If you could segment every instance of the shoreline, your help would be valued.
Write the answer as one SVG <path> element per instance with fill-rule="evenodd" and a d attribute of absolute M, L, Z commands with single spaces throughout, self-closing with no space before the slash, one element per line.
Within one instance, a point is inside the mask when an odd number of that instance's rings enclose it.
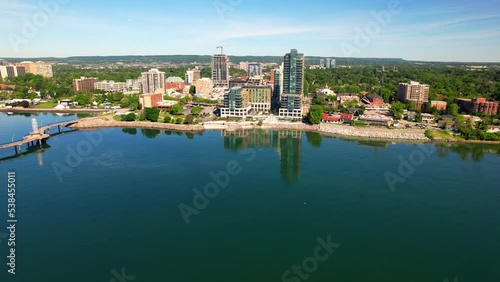
<path fill-rule="evenodd" d="M 89 130 L 103 128 L 139 128 L 165 130 L 173 130 L 181 132 L 199 132 L 211 130 L 221 130 L 231 132 L 242 130 L 294 130 L 308 132 L 314 132 L 325 135 L 346 138 L 355 138 L 376 140 L 397 141 L 409 142 L 413 143 L 418 142 L 430 142 L 433 141 L 425 136 L 425 130 L 413 130 L 410 132 L 405 132 L 401 129 L 397 129 L 393 130 L 384 128 L 360 128 L 348 126 L 324 124 L 316 125 L 312 125 L 301 123 L 265 123 L 261 126 L 249 123 L 223 122 L 212 122 L 201 125 L 184 125 L 167 123 L 137 122 L 111 121 L 98 118 L 86 118 L 78 120 L 79 122 L 71 126 L 72 129 Z"/>
<path fill-rule="evenodd" d="M 109 111 L 111 110 L 105 109 L 69 109 L 59 110 L 53 109 L 49 109 L 21 108 L 13 108 L 9 109 L 5 108 L 0 108 L 0 112 L 4 112 L 5 113 L 9 112 L 16 113 L 74 113 L 72 114 L 81 113 L 104 113 Z"/>
<path fill-rule="evenodd" d="M 500 145 L 500 142 L 494 141 L 466 140 L 454 139 L 455 140 L 435 139 L 431 139 L 425 136 L 425 130 L 415 129 L 393 129 L 369 127 L 367 128 L 342 125 L 323 124 L 317 125 L 312 125 L 301 123 L 265 123 L 261 126 L 249 123 L 244 124 L 233 122 L 214 122 L 201 125 L 185 125 L 145 122 L 125 122 L 104 120 L 100 118 L 86 118 L 80 119 L 77 124 L 71 126 L 72 129 L 87 130 L 106 128 L 138 128 L 164 130 L 172 130 L 182 132 L 200 132 L 214 130 L 220 130 L 229 132 L 233 132 L 241 130 L 294 130 L 306 132 L 315 132 L 327 136 L 332 136 L 342 138 L 351 138 L 365 140 L 396 141 L 411 143 L 476 143 Z"/>
<path fill-rule="evenodd" d="M 423 143 L 427 142 L 438 143 L 470 143 L 500 145 L 500 141 L 489 141 L 475 140 L 428 138 L 425 134 L 426 130 L 418 129 L 390 129 L 383 127 L 357 127 L 342 125 L 322 123 L 318 125 L 312 125 L 303 123 L 279 122 L 271 123 L 265 122 L 260 126 L 254 123 L 248 122 L 239 123 L 235 122 L 210 122 L 199 125 L 186 125 L 145 122 L 124 122 L 104 119 L 100 117 L 81 118 L 77 124 L 71 126 L 72 129 L 88 130 L 104 128 L 137 128 L 167 130 L 172 130 L 182 132 L 199 132 L 211 130 L 220 130 L 230 132 L 241 130 L 294 130 L 306 132 L 315 132 L 323 135 L 344 138 L 353 138 L 367 140 L 373 140 L 396 141 L 412 143 Z M 94 113 L 99 114 L 111 111 L 104 109 L 70 109 L 60 110 L 50 109 L 14 108 L 10 109 L 0 108 L 0 112 L 27 113 Z"/>

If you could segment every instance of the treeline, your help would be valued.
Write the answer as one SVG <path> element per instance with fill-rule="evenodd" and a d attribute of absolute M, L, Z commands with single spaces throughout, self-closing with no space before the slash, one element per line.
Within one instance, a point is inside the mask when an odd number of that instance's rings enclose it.
<path fill-rule="evenodd" d="M 359 93 L 363 91 L 380 94 L 387 103 L 396 100 L 398 84 L 402 82 L 410 82 L 411 80 L 430 85 L 430 100 L 443 100 L 451 102 L 456 98 L 486 97 L 490 100 L 500 100 L 500 69 L 491 69 L 471 71 L 459 66 L 431 65 L 385 65 L 362 66 L 347 68 L 305 70 L 305 93 L 314 94 L 318 88 L 328 85 L 337 93 Z"/>

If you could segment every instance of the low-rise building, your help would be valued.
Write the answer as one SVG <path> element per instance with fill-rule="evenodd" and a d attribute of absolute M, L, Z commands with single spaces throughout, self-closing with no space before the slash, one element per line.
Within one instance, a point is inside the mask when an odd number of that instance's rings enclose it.
<path fill-rule="evenodd" d="M 430 107 L 433 108 L 433 107 L 440 111 L 445 111 L 447 108 L 447 102 L 445 101 L 431 101 L 430 103 Z"/>
<path fill-rule="evenodd" d="M 211 79 L 209 78 L 202 78 L 196 81 L 196 94 L 198 94 L 202 97 L 206 98 L 210 97 L 210 95 L 213 91 L 214 85 Z"/>
<path fill-rule="evenodd" d="M 342 104 L 348 101 L 354 101 L 358 103 L 360 102 L 360 98 L 357 94 L 351 93 L 339 93 L 341 94 L 337 94 L 337 100 Z"/>
<path fill-rule="evenodd" d="M 359 117 L 359 120 L 364 122 L 365 124 L 381 126 L 391 126 L 394 124 L 394 120 L 392 117 L 381 115 L 363 115 Z"/>
<path fill-rule="evenodd" d="M 383 108 L 385 107 L 385 103 L 383 97 L 374 93 L 372 93 L 367 95 L 362 99 L 363 104 L 364 103 L 370 105 L 371 108 Z"/>
<path fill-rule="evenodd" d="M 421 115 L 422 122 L 433 123 L 435 120 L 435 116 L 431 114 L 423 113 Z"/>
<path fill-rule="evenodd" d="M 185 86 L 186 85 L 184 80 L 182 78 L 178 77 L 168 77 L 165 84 L 167 90 L 173 89 L 177 91 L 181 92 L 184 90 Z"/>
<path fill-rule="evenodd" d="M 94 88 L 97 90 L 101 90 L 107 92 L 125 92 L 123 91 L 127 90 L 127 83 L 125 82 L 104 81 L 99 81 L 101 82 L 95 82 L 94 84 Z"/>
<path fill-rule="evenodd" d="M 333 114 L 331 115 L 327 113 L 324 113 L 322 118 L 322 122 L 327 123 L 341 124 L 348 123 L 352 123 L 353 119 L 353 115 L 351 114 Z"/>
<path fill-rule="evenodd" d="M 163 100 L 163 94 L 159 93 L 154 93 L 156 94 L 143 94 L 139 96 L 139 103 L 142 109 L 147 108 L 153 108 L 158 107 L 158 106 Z"/>
<path fill-rule="evenodd" d="M 498 108 L 499 102 L 489 102 L 484 98 L 475 98 L 473 99 L 455 99 L 455 101 L 461 109 L 463 111 L 470 114 L 474 114 L 479 113 L 489 115 L 496 115 L 498 111 Z"/>

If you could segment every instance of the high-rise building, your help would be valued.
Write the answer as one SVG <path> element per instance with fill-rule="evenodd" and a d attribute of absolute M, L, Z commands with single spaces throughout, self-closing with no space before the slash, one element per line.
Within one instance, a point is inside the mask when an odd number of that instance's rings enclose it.
<path fill-rule="evenodd" d="M 424 102 L 428 102 L 429 98 L 429 85 L 421 84 L 418 82 L 411 81 L 411 83 L 400 83 L 398 89 L 398 94 L 397 96 L 399 100 L 405 103 L 409 101 Z"/>
<path fill-rule="evenodd" d="M 193 84 L 194 76 L 194 71 L 186 71 L 185 77 L 184 81 L 186 85 L 191 85 Z"/>
<path fill-rule="evenodd" d="M 320 59 L 320 68 L 325 68 L 326 67 L 325 60 L 326 59 Z"/>
<path fill-rule="evenodd" d="M 248 95 L 251 106 L 253 110 L 258 112 L 263 111 L 270 111 L 271 109 L 272 94 L 272 90 L 271 86 L 262 86 L 244 85 L 242 88 L 242 95 L 246 97 Z"/>
<path fill-rule="evenodd" d="M 195 85 L 197 80 L 198 81 L 201 77 L 201 71 L 197 68 L 194 69 L 186 72 L 184 81 L 186 85 Z"/>
<path fill-rule="evenodd" d="M 249 63 L 248 65 L 247 76 L 250 78 L 257 76 L 262 76 L 262 71 L 261 64 L 259 63 Z"/>
<path fill-rule="evenodd" d="M 157 69 L 152 69 L 147 72 L 143 72 L 141 78 L 142 84 L 141 82 L 141 86 L 142 92 L 145 94 L 158 93 L 165 93 L 165 72 L 162 72 Z"/>
<path fill-rule="evenodd" d="M 330 69 L 331 68 L 336 68 L 336 60 L 335 59 L 331 59 Z"/>
<path fill-rule="evenodd" d="M 273 90 L 272 102 L 272 106 L 273 112 L 275 109 L 277 113 L 278 112 L 280 104 L 281 97 L 282 91 L 283 77 L 283 73 L 282 68 L 273 71 L 274 75 Z"/>
<path fill-rule="evenodd" d="M 230 87 L 229 86 L 229 58 L 224 54 L 215 54 L 212 58 L 212 80 L 215 87 L 226 88 Z"/>
<path fill-rule="evenodd" d="M 131 91 L 135 91 L 139 92 L 141 88 L 141 79 L 127 79 L 126 82 L 126 88 Z"/>
<path fill-rule="evenodd" d="M 2 78 L 13 77 L 21 76 L 25 75 L 25 68 L 20 66 L 16 66 L 11 64 L 12 65 L 0 65 L 0 75 Z"/>
<path fill-rule="evenodd" d="M 24 67 L 20 66 L 16 66 L 17 76 L 24 76 L 26 73 L 26 71 Z"/>
<path fill-rule="evenodd" d="M 283 87 L 281 101 L 281 105 L 279 111 L 279 116 L 291 118 L 302 118 L 303 89 L 305 62 L 305 58 L 303 54 L 299 53 L 296 49 L 292 49 L 290 53 L 285 54 L 283 65 Z"/>
<path fill-rule="evenodd" d="M 248 68 L 249 62 L 240 62 L 239 64 L 239 68 L 242 70 L 248 70 Z"/>
<path fill-rule="evenodd" d="M 34 62 L 28 61 L 24 61 L 15 65 L 17 66 L 24 67 L 26 73 L 31 73 L 37 75 L 41 75 L 44 77 L 53 77 L 52 64 L 40 61 Z"/>
<path fill-rule="evenodd" d="M 73 82 L 73 89 L 74 93 L 80 92 L 87 93 L 92 91 L 95 90 L 95 83 L 98 82 L 98 78 L 90 78 L 82 77 L 79 79 L 74 79 Z"/>
<path fill-rule="evenodd" d="M 328 69 L 332 68 L 331 67 L 331 59 L 330 58 L 326 58 L 326 63 L 325 67 Z"/>
<path fill-rule="evenodd" d="M 245 91 L 246 92 L 242 91 L 242 87 L 233 87 L 229 92 L 225 93 L 224 98 L 224 106 L 220 108 L 221 117 L 246 117 L 250 111 L 252 107 L 251 108 L 250 97 L 249 92 Z"/>

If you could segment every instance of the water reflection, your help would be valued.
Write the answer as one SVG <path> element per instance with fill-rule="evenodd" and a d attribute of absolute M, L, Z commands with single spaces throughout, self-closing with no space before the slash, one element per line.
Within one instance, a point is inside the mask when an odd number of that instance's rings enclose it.
<path fill-rule="evenodd" d="M 449 152 L 452 152 L 458 154 L 462 160 L 467 161 L 471 158 L 473 161 L 480 162 L 484 158 L 486 154 L 493 154 L 500 155 L 500 145 L 495 144 L 473 143 L 449 143 L 445 144 L 436 144 L 437 149 L 437 155 L 441 158 L 445 158 L 449 156 Z"/>
<path fill-rule="evenodd" d="M 241 151 L 250 148 L 254 148 L 263 149 L 272 147 L 279 157 L 281 162 L 280 166 L 282 177 L 288 182 L 293 182 L 298 180 L 300 175 L 300 171 L 302 136 L 302 132 L 298 131 L 277 131 L 255 130 L 240 130 L 235 132 L 222 131 L 222 135 L 224 138 L 224 149 L 231 151 Z M 310 134 L 308 137 L 308 141 L 316 147 L 320 146 L 322 138 L 321 135 Z"/>
<path fill-rule="evenodd" d="M 123 127 L 122 132 L 125 133 L 132 135 L 137 135 L 137 129 L 135 128 L 124 128 Z"/>

